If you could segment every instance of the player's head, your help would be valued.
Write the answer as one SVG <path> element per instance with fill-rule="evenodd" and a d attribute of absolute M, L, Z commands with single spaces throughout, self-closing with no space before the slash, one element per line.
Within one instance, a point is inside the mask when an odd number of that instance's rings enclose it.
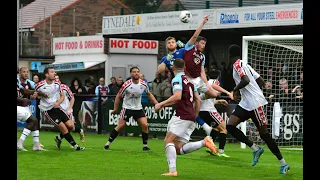
<path fill-rule="evenodd" d="M 207 39 L 201 36 L 198 36 L 197 40 L 196 38 L 195 46 L 197 49 L 198 50 L 201 52 L 203 52 L 205 49 L 206 44 L 207 40 Z"/>
<path fill-rule="evenodd" d="M 185 63 L 183 59 L 178 58 L 173 62 L 173 66 L 172 69 L 175 75 L 176 74 L 180 72 L 183 72 L 184 71 Z"/>
<path fill-rule="evenodd" d="M 237 61 L 235 60 L 240 59 L 241 55 L 241 47 L 239 45 L 233 44 L 229 47 L 228 51 L 229 55 L 229 57 L 232 61 L 232 63 L 234 63 L 233 61 Z"/>
<path fill-rule="evenodd" d="M 45 73 L 46 80 L 50 80 L 51 81 L 55 80 L 55 72 L 53 67 L 46 67 L 44 70 L 44 75 Z"/>
<path fill-rule="evenodd" d="M 134 80 L 138 80 L 140 77 L 140 71 L 138 67 L 131 67 L 130 70 L 131 78 Z"/>
<path fill-rule="evenodd" d="M 220 75 L 220 71 L 218 70 L 213 70 L 215 69 L 211 70 L 207 73 L 209 78 L 212 79 L 218 79 L 218 78 Z"/>
<path fill-rule="evenodd" d="M 177 47 L 176 40 L 174 37 L 168 37 L 167 39 L 166 37 L 165 44 L 166 42 L 166 47 L 168 50 L 169 51 L 174 51 L 176 48 Z"/>
<path fill-rule="evenodd" d="M 20 79 L 24 80 L 28 79 L 29 71 L 27 67 L 21 67 L 19 70 Z"/>
<path fill-rule="evenodd" d="M 145 79 L 145 75 L 142 73 L 140 73 L 140 79 L 144 80 Z"/>
<path fill-rule="evenodd" d="M 61 82 L 58 74 L 55 73 L 54 78 L 55 81 L 60 83 L 61 85 Z"/>

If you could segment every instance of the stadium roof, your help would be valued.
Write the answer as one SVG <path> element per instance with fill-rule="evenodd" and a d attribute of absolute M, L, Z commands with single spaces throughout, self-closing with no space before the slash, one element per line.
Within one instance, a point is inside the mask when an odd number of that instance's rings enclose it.
<path fill-rule="evenodd" d="M 18 11 L 20 19 L 22 14 L 22 22 L 19 22 L 19 28 L 36 28 L 38 24 L 41 24 L 43 20 L 44 20 L 62 12 L 66 10 L 72 6 L 82 1 L 80 0 L 35 0 L 35 1 L 27 5 Z M 118 3 L 121 7 L 128 9 L 133 13 L 133 11 L 125 5 L 118 0 L 112 0 Z"/>

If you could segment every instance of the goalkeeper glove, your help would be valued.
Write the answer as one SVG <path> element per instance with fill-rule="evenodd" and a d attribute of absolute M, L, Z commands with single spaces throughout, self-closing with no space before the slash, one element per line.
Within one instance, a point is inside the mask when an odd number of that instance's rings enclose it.
<path fill-rule="evenodd" d="M 184 47 L 184 43 L 179 40 L 176 42 L 179 47 L 182 48 Z"/>

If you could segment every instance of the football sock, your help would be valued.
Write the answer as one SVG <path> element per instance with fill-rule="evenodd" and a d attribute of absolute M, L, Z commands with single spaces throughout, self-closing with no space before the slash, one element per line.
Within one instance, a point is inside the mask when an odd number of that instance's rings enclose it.
<path fill-rule="evenodd" d="M 200 117 L 201 116 L 197 116 L 196 118 L 196 122 L 201 126 L 205 123 Z"/>
<path fill-rule="evenodd" d="M 205 146 L 205 142 L 204 140 L 200 140 L 202 141 L 192 142 L 188 143 L 182 146 L 180 150 L 180 154 L 182 155 L 185 154 L 190 153 L 199 149 L 200 149 L 200 148 Z"/>
<path fill-rule="evenodd" d="M 35 145 L 39 145 L 40 144 L 39 139 L 39 130 L 34 130 L 36 131 L 32 131 L 31 133 L 33 137 L 34 146 Z"/>
<path fill-rule="evenodd" d="M 265 142 L 270 150 L 277 158 L 279 160 L 283 159 L 283 158 L 277 145 L 274 140 L 270 137 L 269 133 L 265 133 L 267 134 L 260 135 L 261 137 Z"/>
<path fill-rule="evenodd" d="M 213 142 L 215 141 L 219 133 L 219 132 L 213 129 L 212 129 L 209 136 L 211 137 Z M 220 139 L 220 137 L 218 138 Z M 219 141 L 220 141 L 221 140 L 219 140 Z"/>
<path fill-rule="evenodd" d="M 147 147 L 148 139 L 148 133 L 142 132 L 142 137 L 143 147 Z"/>
<path fill-rule="evenodd" d="M 236 127 L 237 126 L 231 125 L 227 125 L 227 131 L 237 140 L 241 142 L 246 144 L 248 146 L 254 151 L 258 150 L 259 148 L 259 147 L 246 137 L 243 132 Z"/>
<path fill-rule="evenodd" d="M 61 133 L 57 136 L 60 141 L 64 138 L 64 135 Z"/>
<path fill-rule="evenodd" d="M 70 133 L 69 132 L 66 134 L 64 134 L 64 138 L 73 146 L 76 146 L 77 144 L 74 140 Z"/>
<path fill-rule="evenodd" d="M 219 150 L 224 150 L 224 149 L 226 142 L 226 134 L 222 133 L 220 133 L 219 136 Z"/>
<path fill-rule="evenodd" d="M 22 145 L 26 138 L 30 133 L 32 131 L 28 130 L 30 129 L 24 128 L 22 133 L 18 142 L 21 146 Z"/>
<path fill-rule="evenodd" d="M 165 146 L 165 150 L 168 164 L 169 168 L 169 172 L 174 173 L 172 172 L 176 172 L 176 157 L 177 157 L 176 153 L 176 149 L 174 144 L 173 143 L 169 143 Z"/>
<path fill-rule="evenodd" d="M 107 143 L 106 144 L 106 145 L 110 145 L 118 135 L 120 133 L 118 132 L 114 129 L 113 130 L 111 133 Z"/>

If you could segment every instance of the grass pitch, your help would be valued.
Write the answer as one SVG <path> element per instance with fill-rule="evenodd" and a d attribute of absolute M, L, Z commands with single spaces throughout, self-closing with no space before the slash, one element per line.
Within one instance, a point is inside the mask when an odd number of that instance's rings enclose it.
<path fill-rule="evenodd" d="M 265 152 L 261 157 L 259 163 L 253 167 L 251 166 L 252 152 L 250 148 L 240 149 L 240 144 L 226 144 L 225 153 L 231 157 L 227 158 L 212 156 L 206 153 L 204 148 L 189 154 L 177 157 L 177 163 L 178 177 L 162 177 L 161 174 L 168 171 L 168 168 L 162 139 L 157 140 L 149 139 L 150 152 L 142 152 L 142 138 L 134 137 L 123 137 L 119 136 L 111 145 L 108 151 L 102 149 L 107 140 L 108 135 L 87 134 L 85 143 L 81 143 L 78 134 L 72 134 L 77 142 L 86 147 L 86 151 L 77 152 L 71 149 L 68 142 L 64 139 L 60 150 L 56 150 L 53 138 L 57 133 L 49 132 L 40 132 L 40 139 L 42 143 L 48 151 L 42 152 L 32 152 L 32 138 L 31 133 L 24 144 L 28 152 L 17 152 L 18 176 L 18 180 L 152 180 L 169 179 L 173 178 L 187 180 L 207 180 L 211 179 L 220 180 L 249 180 L 247 179 L 282 180 L 286 179 L 293 180 L 299 180 L 303 179 L 303 151 L 281 150 L 284 157 L 291 168 L 288 174 L 284 175 L 279 174 L 280 167 L 279 162 L 265 145 Z M 19 130 L 16 138 L 20 137 L 21 131 Z"/>

